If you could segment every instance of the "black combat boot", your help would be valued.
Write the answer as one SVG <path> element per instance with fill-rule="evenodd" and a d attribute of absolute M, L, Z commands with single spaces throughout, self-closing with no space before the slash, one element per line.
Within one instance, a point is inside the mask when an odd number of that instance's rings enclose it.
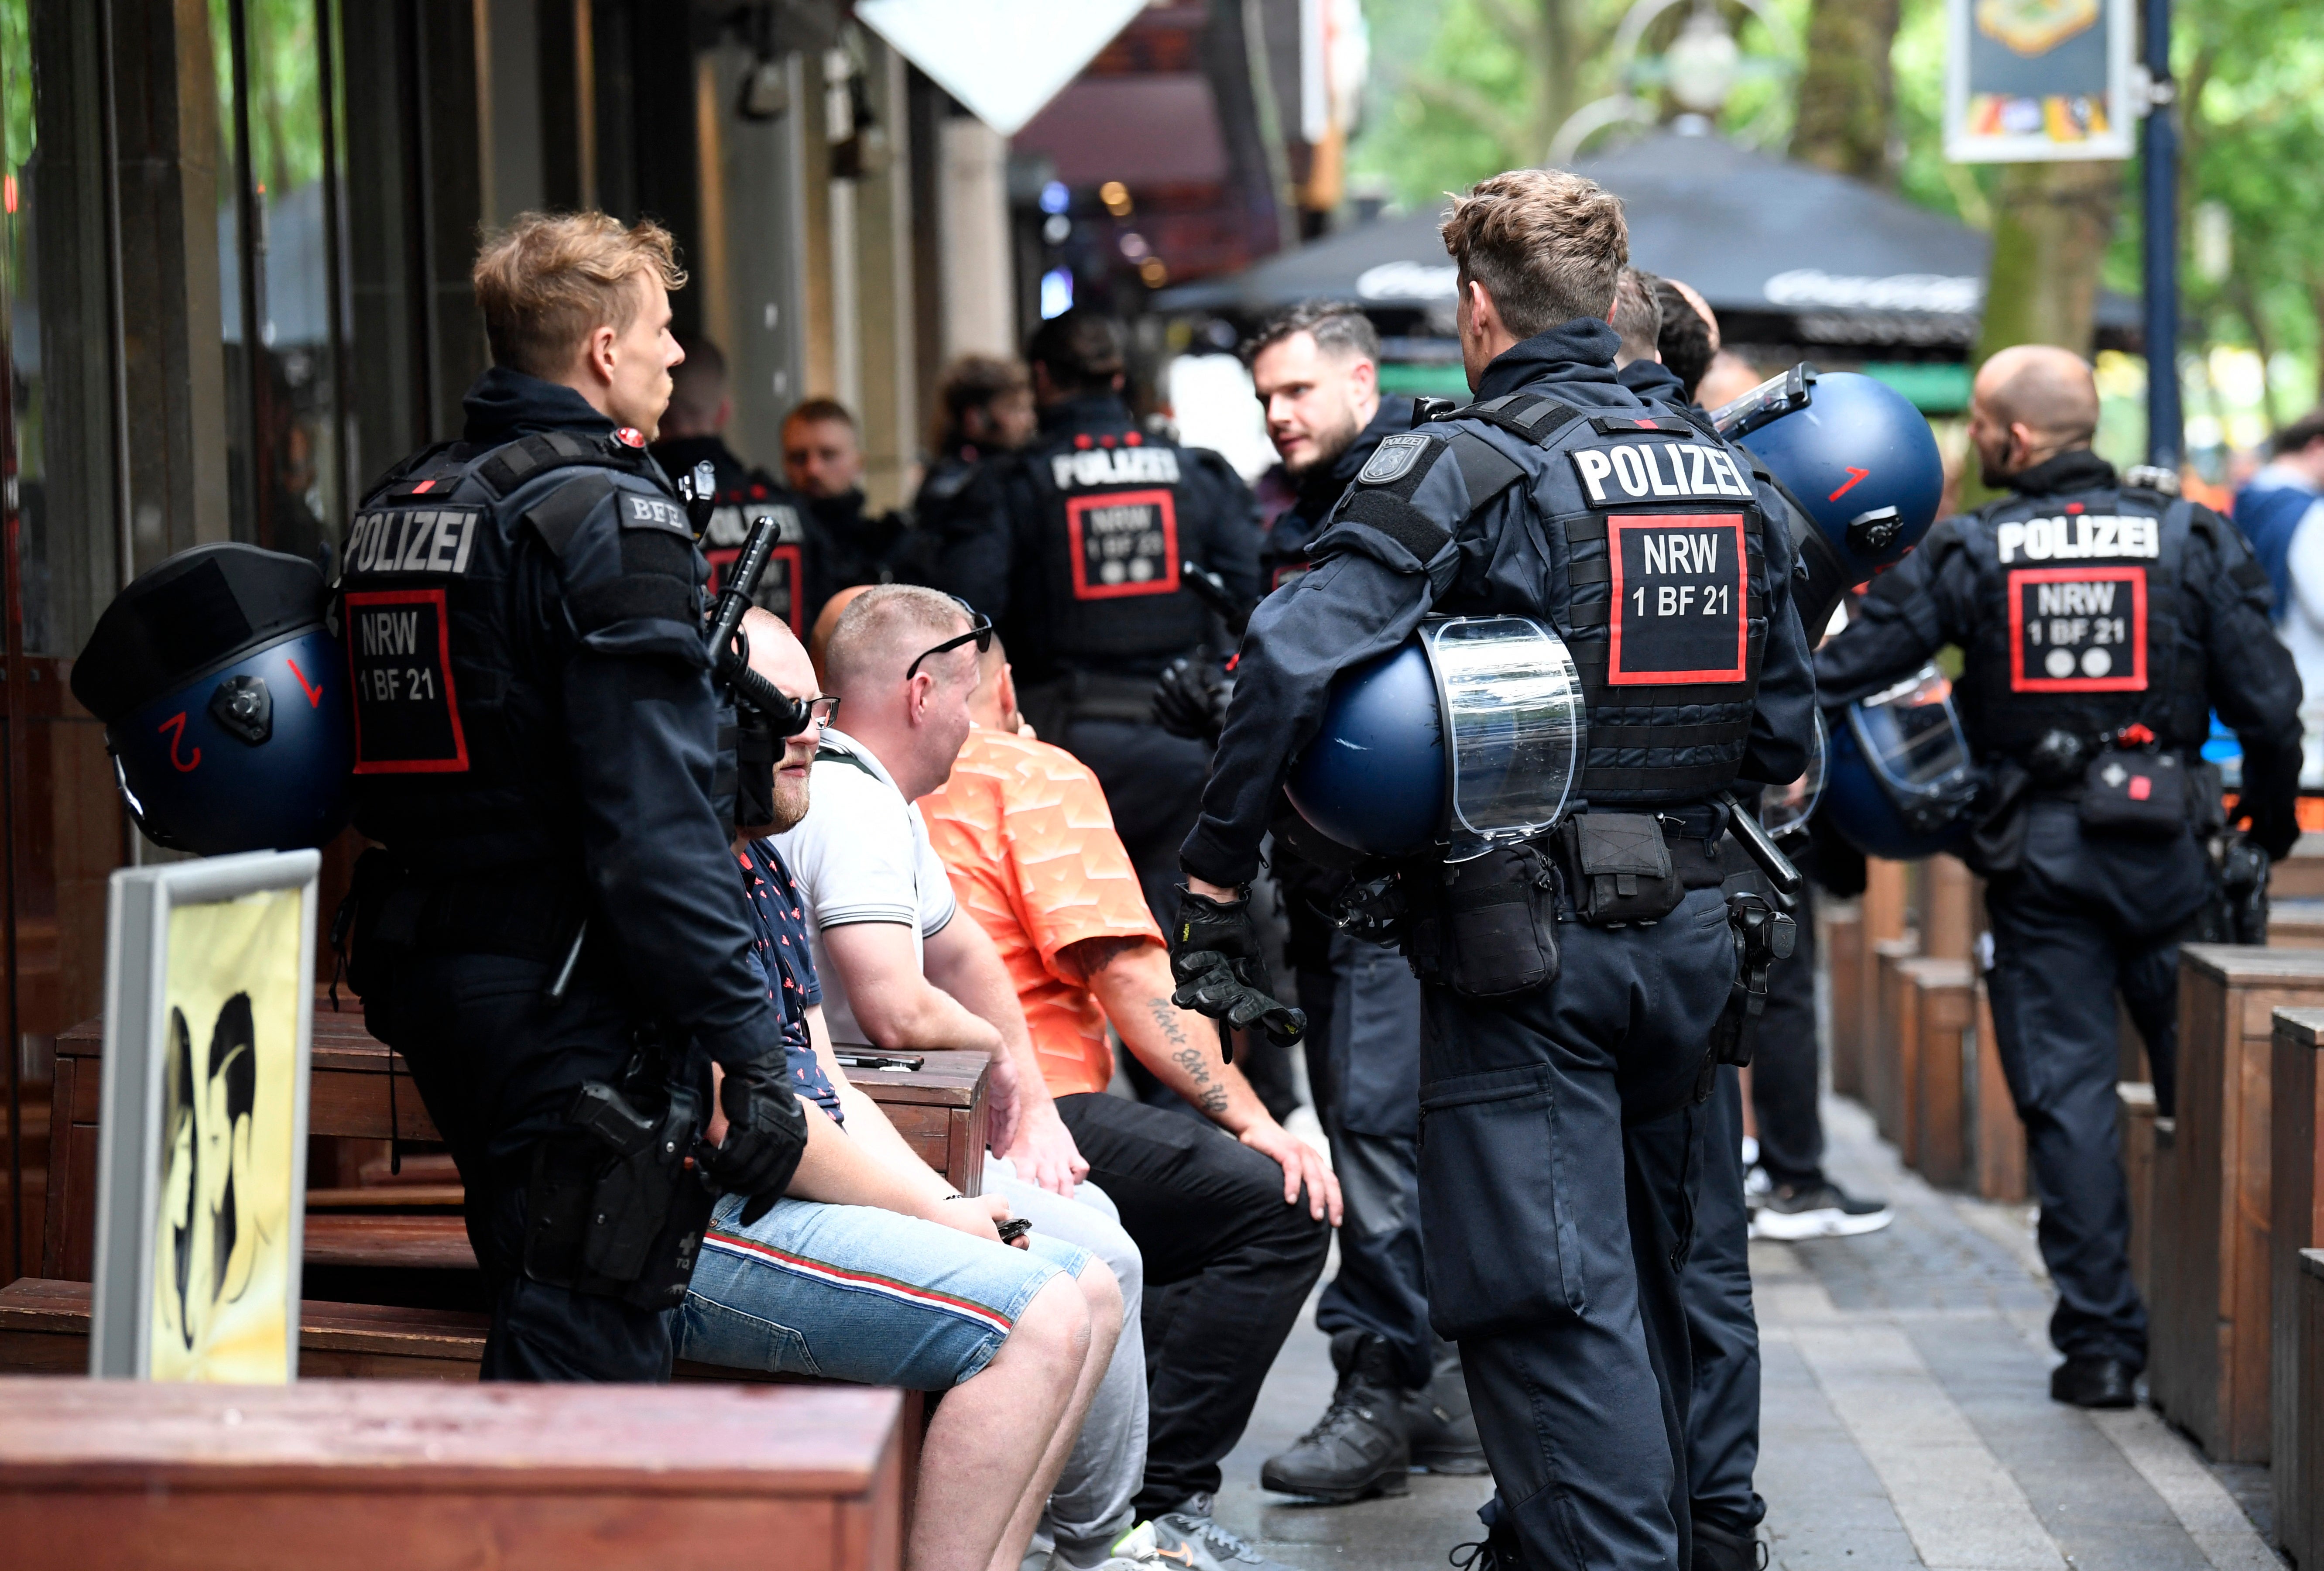
<path fill-rule="evenodd" d="M 2097 1355 L 2070 1355 L 2052 1372 L 2051 1389 L 2052 1400 L 2087 1409 L 2126 1409 L 2135 1406 L 2136 1370 L 2121 1359 Z"/>
<path fill-rule="evenodd" d="M 1389 1345 L 1377 1334 L 1345 1330 L 1333 1338 L 1332 1355 L 1340 1378 L 1331 1404 L 1322 1419 L 1290 1449 L 1265 1462 L 1260 1479 L 1264 1489 L 1343 1504 L 1379 1494 L 1401 1495 L 1408 1492 L 1409 1453 L 1405 1418 L 1405 1396 L 1395 1377 Z"/>
<path fill-rule="evenodd" d="M 1412 1465 L 1435 1474 L 1481 1475 L 1489 1472 L 1456 1348 L 1448 1343 L 1437 1342 L 1432 1379 L 1426 1387 L 1406 1393 L 1406 1424 Z"/>

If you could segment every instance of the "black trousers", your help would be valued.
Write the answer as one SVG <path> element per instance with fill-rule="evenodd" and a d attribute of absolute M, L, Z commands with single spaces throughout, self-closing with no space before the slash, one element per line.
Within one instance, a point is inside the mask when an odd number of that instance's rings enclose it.
<path fill-rule="evenodd" d="M 1692 1356 L 1692 1400 L 1688 1420 L 1689 1476 L 1693 1520 L 1743 1536 L 1766 1516 L 1766 1505 L 1753 1487 L 1759 1437 L 1761 1377 L 1758 1340 L 1748 1257 L 1748 1222 L 1740 1152 L 1742 1100 L 1738 1071 L 1723 1066 L 1703 1115 L 1703 1160 L 1693 1246 L 1680 1284 L 1688 1322 Z"/>
<path fill-rule="evenodd" d="M 1772 1184 L 1805 1188 L 1821 1184 L 1824 1140 L 1820 1114 L 1820 1054 L 1815 1001 L 1815 901 L 1811 888 L 1803 890 L 1794 916 L 1797 924 L 1794 954 L 1772 966 L 1768 997 L 1756 1026 L 1751 1076 L 1751 1103 L 1757 1117 L 1760 1160 Z"/>
<path fill-rule="evenodd" d="M 1058 1111 L 1091 1169 L 1090 1178 L 1112 1199 L 1145 1263 L 1143 1323 L 1148 1381 L 1148 1450 L 1143 1485 L 1132 1505 L 1141 1518 L 1175 1510 L 1194 1492 L 1216 1492 L 1222 1482 L 1220 1463 L 1243 1434 L 1263 1381 L 1321 1271 L 1329 1244 L 1329 1227 L 1311 1216 L 1305 1204 L 1286 1205 L 1281 1168 L 1204 1121 L 1102 1094 L 1077 1094 L 1057 1099 Z"/>
<path fill-rule="evenodd" d="M 1733 981 L 1733 950 L 1721 892 L 1702 889 L 1654 927 L 1603 929 L 1562 923 L 1563 973 L 1548 989 L 1511 1000 L 1467 1001 L 1437 985 L 1425 988 L 1421 1218 L 1432 1317 L 1438 1333 L 1457 1343 L 1499 1504 L 1531 1571 L 1670 1567 L 1691 1560 L 1687 1439 L 1692 1356 L 1680 1283 L 1694 1231 L 1702 1120 L 1692 1099 L 1696 1073 Z"/>
<path fill-rule="evenodd" d="M 485 1380 L 583 1382 L 666 1382 L 673 1359 L 672 1315 L 535 1281 L 524 1274 L 525 1194 L 533 1142 L 557 1127 L 579 1080 L 616 1076 L 628 1057 L 631 1021 L 613 1001 L 584 981 L 558 1006 L 546 1003 L 549 966 L 504 956 L 403 951 L 392 961 L 383 1019 L 389 1041 L 405 1055 L 429 1114 L 449 1142 L 466 1189 L 467 1231 L 493 1306 L 481 1372 Z"/>
<path fill-rule="evenodd" d="M 2068 803 L 2034 805 L 2024 871 L 1989 883 L 1986 895 L 1995 950 L 1988 983 L 2000 1058 L 2015 1106 L 2027 1130 L 2031 1169 L 2041 1206 L 2037 1242 L 2061 1298 L 2050 1323 L 2053 1345 L 2069 1355 L 2107 1356 L 2144 1366 L 2147 1317 L 2129 1275 L 2127 1185 L 2119 1158 L 2117 993 L 2144 1039 L 2161 1110 L 2175 1107 L 2176 993 L 2180 928 L 2208 892 L 2208 864 L 2191 837 L 2169 845 L 2084 836 Z"/>
<path fill-rule="evenodd" d="M 1376 1334 L 1387 1340 L 1405 1386 L 1417 1390 L 1431 1379 L 1434 1349 L 1419 1224 L 1418 1155 L 1421 987 L 1397 952 L 1336 933 L 1330 938 L 1328 971 L 1301 974 L 1302 999 L 1328 991 L 1330 1001 L 1321 1012 L 1311 1007 L 1308 1070 L 1343 1197 L 1338 1271 L 1321 1295 L 1315 1323 L 1328 1335 L 1348 1329 Z"/>

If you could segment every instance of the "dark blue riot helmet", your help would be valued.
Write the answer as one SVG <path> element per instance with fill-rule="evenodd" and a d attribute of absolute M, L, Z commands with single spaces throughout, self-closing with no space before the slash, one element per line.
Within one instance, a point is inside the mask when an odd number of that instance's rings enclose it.
<path fill-rule="evenodd" d="M 1579 675 L 1563 642 L 1541 622 L 1517 616 L 1431 618 L 1399 648 L 1351 667 L 1336 678 L 1319 732 L 1301 751 L 1285 783 L 1293 806 L 1312 827 L 1342 846 L 1376 856 L 1404 857 L 1442 842 L 1453 860 L 1480 853 L 1490 839 L 1537 832 L 1555 822 L 1573 791 L 1584 753 L 1587 730 Z"/>
<path fill-rule="evenodd" d="M 1784 487 L 1813 527 L 1796 543 L 1807 569 L 1808 585 L 1794 595 L 1812 639 L 1820 635 L 1846 590 L 1899 560 L 1921 540 L 1935 519 L 1943 486 L 1942 459 L 1927 420 L 1903 395 L 1874 378 L 1856 373 L 1820 373 L 1803 363 L 1711 413 L 1721 433 L 1746 448 Z"/>
<path fill-rule="evenodd" d="M 1868 855 L 1899 861 L 1923 858 L 1956 848 L 1969 832 L 1971 806 L 1983 782 L 1951 700 L 1950 683 L 1932 662 L 1895 685 L 1846 705 L 1842 720 L 1831 727 L 1831 748 L 1821 805 L 1827 818 L 1846 840 Z"/>
<path fill-rule="evenodd" d="M 74 696 L 104 723 L 120 790 L 143 832 L 163 847 L 206 855 L 320 846 L 347 822 L 352 726 L 342 648 L 326 625 L 326 585 L 315 564 L 297 557 L 232 543 L 195 547 L 140 575 L 105 611 L 72 669 Z"/>

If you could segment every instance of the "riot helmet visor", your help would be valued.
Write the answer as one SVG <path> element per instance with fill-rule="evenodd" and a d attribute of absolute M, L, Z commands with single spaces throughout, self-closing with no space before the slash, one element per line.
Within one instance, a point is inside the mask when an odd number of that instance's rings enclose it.
<path fill-rule="evenodd" d="M 1571 798 L 1586 749 L 1586 716 L 1579 672 L 1563 641 L 1538 621 L 1518 616 L 1454 618 L 1423 624 L 1421 634 L 1435 679 L 1445 727 L 1451 790 L 1450 834 L 1454 859 L 1480 850 L 1482 841 L 1530 835 L 1556 823 Z"/>
<path fill-rule="evenodd" d="M 1821 800 L 1825 784 L 1830 751 L 1829 735 L 1821 710 L 1816 711 L 1814 738 L 1807 765 L 1798 779 L 1786 785 L 1767 786 L 1762 793 L 1760 817 L 1763 827 L 1770 836 L 1780 836 L 1804 825 Z"/>
<path fill-rule="evenodd" d="M 1932 661 L 1905 679 L 1849 706 L 1848 721 L 1866 760 L 1897 809 L 1917 830 L 1956 819 L 1976 788 L 1974 762 L 1952 702 L 1950 679 Z"/>

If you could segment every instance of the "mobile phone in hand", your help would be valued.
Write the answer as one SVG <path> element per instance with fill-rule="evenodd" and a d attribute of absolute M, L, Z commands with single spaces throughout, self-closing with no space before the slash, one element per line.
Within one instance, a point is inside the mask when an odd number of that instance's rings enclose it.
<path fill-rule="evenodd" d="M 1013 1216 L 997 1223 L 997 1229 L 1001 1241 L 1005 1244 L 1013 1244 L 1031 1231 L 1032 1224 L 1028 1218 Z"/>

